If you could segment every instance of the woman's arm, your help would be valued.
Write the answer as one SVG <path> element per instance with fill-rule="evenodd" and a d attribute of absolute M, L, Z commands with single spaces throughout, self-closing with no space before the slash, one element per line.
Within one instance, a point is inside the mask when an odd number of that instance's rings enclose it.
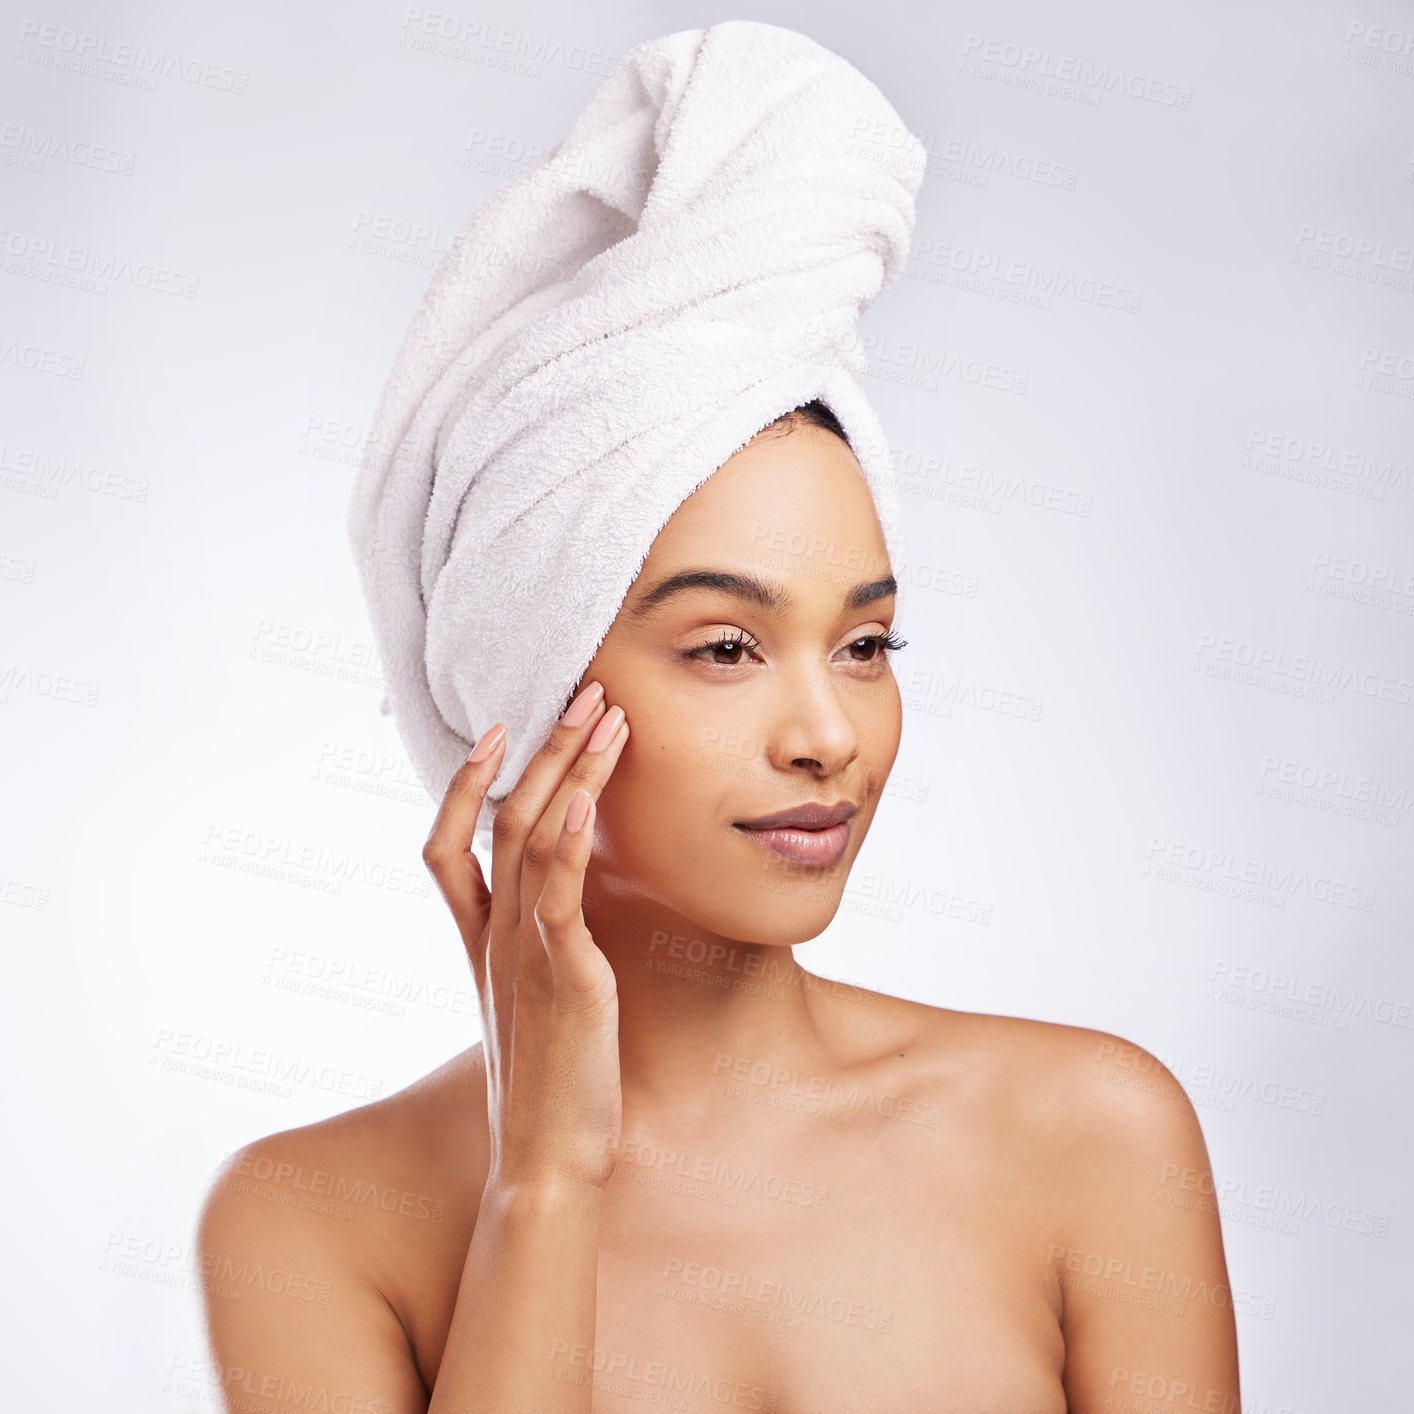
<path fill-rule="evenodd" d="M 445 1353 L 428 1414 L 467 1414 L 481 1410 L 510 1414 L 582 1414 L 590 1408 L 592 1386 L 580 1381 L 590 1367 L 585 1354 L 594 1344 L 596 1317 L 596 1282 L 601 1189 L 561 1184 L 490 1190 L 484 1195 L 463 1272 Z"/>
<path fill-rule="evenodd" d="M 1055 1178 L 1064 1218 L 1049 1256 L 1063 1295 L 1064 1383 L 1071 1414 L 1098 1414 L 1118 1407 L 1237 1414 L 1240 1408 L 1236 1330 L 1214 1185 L 1203 1136 L 1191 1103 L 1169 1071 L 1148 1052 L 1112 1036 L 1087 1030 L 1067 1071 L 1067 1137 Z"/>
<path fill-rule="evenodd" d="M 271 1414 L 306 1414 L 313 1407 L 369 1414 L 426 1414 L 428 1400 L 407 1335 L 393 1308 L 361 1268 L 360 1253 L 339 1224 L 255 1194 L 219 1177 L 206 1197 L 197 1236 L 208 1343 L 225 1410 Z M 225 1171 L 275 1168 L 294 1154 L 290 1135 L 273 1135 L 234 1154 Z"/>
<path fill-rule="evenodd" d="M 466 1414 L 486 1410 L 581 1414 L 589 1408 L 590 1386 L 582 1383 L 594 1337 L 600 1188 L 559 1182 L 484 1192 L 430 1404 L 407 1332 L 370 1273 L 386 1249 L 386 1239 L 366 1241 L 361 1222 L 351 1227 L 251 1193 L 247 1187 L 217 1179 L 204 1205 L 198 1239 L 209 1348 L 230 1414 L 308 1414 L 312 1407 L 359 1414 Z M 296 1133 L 263 1138 L 232 1157 L 227 1171 L 309 1167 L 322 1163 Z"/>
<path fill-rule="evenodd" d="M 613 1167 L 621 1126 L 617 997 L 613 970 L 585 927 L 581 904 L 585 871 L 592 852 L 595 803 L 629 735 L 621 709 L 606 713 L 602 691 L 586 690 L 556 726 L 504 801 L 495 821 L 491 889 L 470 846 L 480 807 L 499 764 L 505 735 L 488 732 L 449 784 L 423 855 L 458 924 L 476 980 L 483 1032 L 490 1164 L 430 1402 L 407 1332 L 370 1273 L 379 1269 L 353 1239 L 317 1230 L 306 1215 L 218 1182 L 207 1201 L 200 1228 L 201 1258 L 218 1276 L 206 1289 L 210 1345 L 222 1369 L 228 1409 L 308 1410 L 311 1390 L 328 1390 L 329 1407 L 353 1414 L 587 1414 L 594 1390 L 579 1377 L 594 1341 L 600 1199 Z M 308 1302 L 264 1289 L 248 1302 L 245 1281 L 233 1300 L 221 1289 L 219 1273 L 278 1263 L 298 1267 Z M 244 1155 L 281 1161 L 290 1136 L 275 1136 Z M 231 1368 L 259 1386 L 249 1397 Z"/>

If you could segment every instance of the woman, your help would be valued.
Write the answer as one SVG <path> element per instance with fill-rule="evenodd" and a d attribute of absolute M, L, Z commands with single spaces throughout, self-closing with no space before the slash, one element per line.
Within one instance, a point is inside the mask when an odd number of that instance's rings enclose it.
<path fill-rule="evenodd" d="M 995 1411 L 1238 1410 L 1235 1328 L 1207 1155 L 1192 1107 L 1155 1059 L 1115 1037 L 1079 1028 L 936 1008 L 814 978 L 796 964 L 790 946 L 817 936 L 833 917 L 899 747 L 903 714 L 891 665 L 898 596 L 889 512 L 857 438 L 860 409 L 843 390 L 766 421 L 656 528 L 605 631 L 552 730 L 531 739 L 517 720 L 487 721 L 448 784 L 423 854 L 458 925 L 477 981 L 485 1039 L 404 1092 L 332 1119 L 258 1140 L 237 1154 L 207 1200 L 200 1231 L 212 1347 L 230 1407 L 374 1414 L 522 1409 L 567 1414 L 660 1403 L 676 1409 Z M 437 597 L 428 596 L 428 683 L 443 729 L 457 704 L 435 661 Z M 469 846 L 489 815 L 493 817 L 489 884 Z M 231 1300 L 222 1274 L 260 1270 Z"/>

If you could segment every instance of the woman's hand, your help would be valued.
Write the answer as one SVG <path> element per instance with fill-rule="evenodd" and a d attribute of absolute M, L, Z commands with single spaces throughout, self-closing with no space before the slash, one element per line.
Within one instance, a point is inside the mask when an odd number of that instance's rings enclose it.
<path fill-rule="evenodd" d="M 491 1149 L 488 1187 L 576 1185 L 602 1188 L 610 1176 L 621 1131 L 622 1100 L 619 1069 L 617 988 L 613 970 L 584 924 L 581 893 L 593 843 L 595 803 L 630 733 L 621 707 L 606 711 L 602 685 L 590 682 L 567 709 L 500 808 L 494 824 L 490 890 L 470 847 L 482 802 L 504 755 L 505 735 L 500 723 L 487 732 L 450 782 L 422 855 L 457 922 L 475 977 L 483 1026 Z"/>

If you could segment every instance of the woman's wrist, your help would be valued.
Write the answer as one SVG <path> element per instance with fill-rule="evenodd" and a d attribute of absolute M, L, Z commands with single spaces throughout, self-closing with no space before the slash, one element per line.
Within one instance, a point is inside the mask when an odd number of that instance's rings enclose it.
<path fill-rule="evenodd" d="M 532 1215 L 540 1211 L 562 1213 L 568 1210 L 598 1210 L 602 1201 L 605 1185 L 595 1180 L 558 1175 L 529 1178 L 513 1178 L 493 1172 L 487 1179 L 481 1201 L 483 1213 L 489 1206 L 503 1211 Z"/>

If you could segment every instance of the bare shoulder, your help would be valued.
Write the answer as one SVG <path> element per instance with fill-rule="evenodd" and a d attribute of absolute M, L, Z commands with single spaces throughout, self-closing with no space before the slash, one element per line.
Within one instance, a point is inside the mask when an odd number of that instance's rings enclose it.
<path fill-rule="evenodd" d="M 975 1044 L 991 1057 L 992 1063 L 1008 1072 L 1013 1083 L 1034 1097 L 1039 1111 L 1054 1114 L 1068 1129 L 1078 1125 L 1102 1128 L 1116 1123 L 1129 1130 L 1136 1123 L 1161 1126 L 1193 1117 L 1193 1109 L 1181 1086 L 1158 1058 L 1139 1044 L 1108 1032 L 1084 1027 L 1009 1016 L 975 1014 L 970 1017 Z"/>
<path fill-rule="evenodd" d="M 1056 1287 L 1057 1310 L 1066 1350 L 1064 1383 L 1069 1410 L 1090 1414 L 1114 1408 L 1117 1374 L 1124 1371 L 1125 1387 L 1138 1394 L 1151 1378 L 1201 1394 L 1202 1408 L 1236 1409 L 1239 1397 L 1235 1319 L 1217 1206 L 1205 1141 L 1193 1106 L 1171 1072 L 1149 1050 L 1125 1038 L 1092 1028 L 931 1008 L 920 1024 L 920 1057 L 966 1143 L 979 1153 L 998 1185 L 1016 1197 L 1035 1255 Z"/>
<path fill-rule="evenodd" d="M 1142 1189 L 1144 1200 L 1188 1168 L 1207 1165 L 1207 1157 L 1200 1124 L 1190 1099 L 1168 1068 L 1144 1046 L 1114 1034 L 1090 1028 L 998 1017 L 1012 1024 L 1013 1034 L 1027 1038 L 1021 1049 L 1034 1097 L 1031 1111 L 1056 1164 L 1065 1166 L 1085 1189 L 1135 1198 Z"/>
<path fill-rule="evenodd" d="M 245 1179 L 344 1204 L 365 1200 L 371 1183 L 413 1185 L 449 1163 L 472 1158 L 485 1125 L 483 1050 L 478 1043 L 407 1087 L 381 1099 L 318 1121 L 253 1139 L 229 1157 L 212 1185 L 212 1195 L 250 1191 L 235 1180 Z M 276 1199 L 272 1205 L 319 1212 L 317 1203 Z"/>
<path fill-rule="evenodd" d="M 426 1393 L 407 1327 L 410 1286 L 425 1255 L 453 1246 L 474 1222 L 485 1168 L 485 1083 L 479 1044 L 394 1095 L 321 1121 L 256 1138 L 228 1157 L 208 1187 L 196 1232 L 209 1341 L 221 1370 L 267 1370 L 286 1378 L 317 1377 L 321 1360 L 360 1383 L 359 1397 L 390 1412 L 425 1408 Z"/>
<path fill-rule="evenodd" d="M 446 1189 L 449 1174 L 474 1174 L 485 1145 L 485 1088 L 482 1046 L 478 1043 L 404 1089 L 381 1099 L 322 1120 L 253 1139 L 229 1156 L 215 1177 L 207 1195 L 202 1223 L 242 1221 L 289 1226 L 303 1217 L 311 1231 L 326 1232 L 336 1244 L 341 1237 L 356 1237 L 365 1248 L 373 1231 L 390 1219 L 412 1215 L 440 1222 L 456 1197 Z"/>
<path fill-rule="evenodd" d="M 1045 1156 L 1051 1174 L 1068 1176 L 1071 1191 L 1121 1184 L 1186 1182 L 1208 1163 L 1201 1128 L 1189 1098 L 1167 1067 L 1145 1047 L 1115 1034 L 1089 1028 L 1018 1017 L 959 1011 L 911 1003 L 920 1070 L 930 1085 L 944 1088 L 954 1110 L 978 1109 L 1007 1120 L 1006 1130 L 1025 1151 Z"/>

